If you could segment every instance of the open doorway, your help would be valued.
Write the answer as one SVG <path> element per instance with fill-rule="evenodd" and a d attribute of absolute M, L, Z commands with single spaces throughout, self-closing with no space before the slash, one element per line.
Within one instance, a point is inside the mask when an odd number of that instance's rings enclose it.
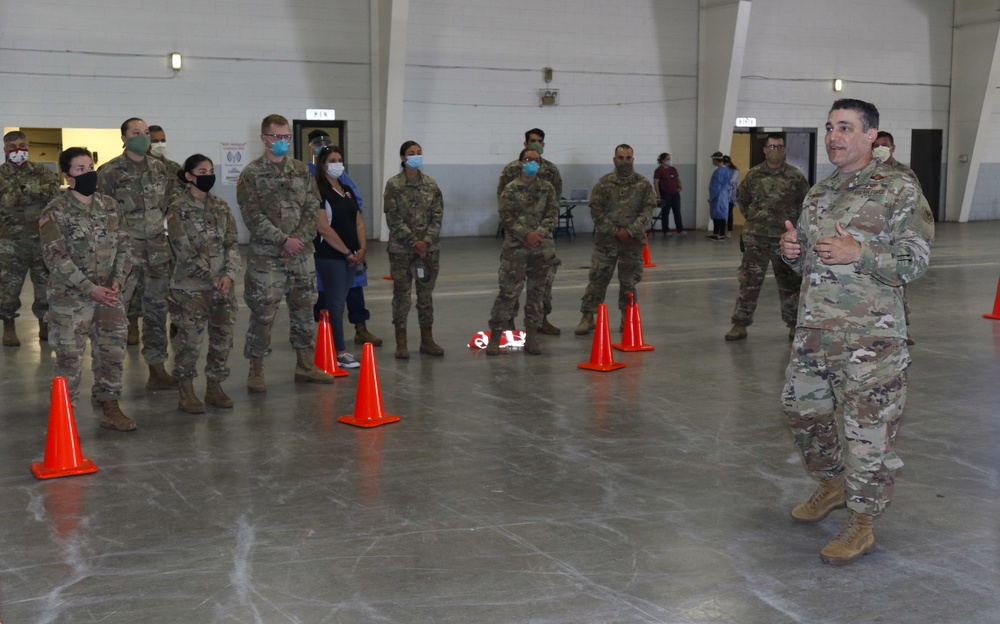
<path fill-rule="evenodd" d="M 910 166 L 920 182 L 922 189 L 934 216 L 935 221 L 939 221 L 939 211 L 942 182 L 942 174 L 941 161 L 943 146 L 943 129 L 912 129 L 911 134 L 911 161 Z"/>
<path fill-rule="evenodd" d="M 734 130 L 730 155 L 735 165 L 739 168 L 741 181 L 747 170 L 765 161 L 764 148 L 769 134 L 779 133 L 784 135 L 787 148 L 786 153 L 786 161 L 801 171 L 811 185 L 816 183 L 816 162 L 817 130 L 813 128 L 738 128 Z M 734 213 L 734 226 L 740 226 L 746 221 L 738 209 Z"/>

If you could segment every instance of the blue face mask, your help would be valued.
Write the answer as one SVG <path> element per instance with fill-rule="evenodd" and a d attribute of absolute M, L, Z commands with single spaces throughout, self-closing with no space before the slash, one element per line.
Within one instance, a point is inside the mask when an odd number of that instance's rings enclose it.
<path fill-rule="evenodd" d="M 273 143 L 271 148 L 274 155 L 280 157 L 286 155 L 289 149 L 289 141 L 282 139 Z"/>
<path fill-rule="evenodd" d="M 525 174 L 530 177 L 534 177 L 538 172 L 540 167 L 538 162 L 530 161 L 523 164 L 523 170 Z"/>
<path fill-rule="evenodd" d="M 406 157 L 406 166 L 412 169 L 420 169 L 423 163 L 423 159 L 422 155 L 412 155 Z"/>

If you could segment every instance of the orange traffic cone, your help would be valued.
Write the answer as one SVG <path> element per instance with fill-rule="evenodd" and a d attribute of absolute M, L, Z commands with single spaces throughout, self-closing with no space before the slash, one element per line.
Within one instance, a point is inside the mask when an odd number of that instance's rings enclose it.
<path fill-rule="evenodd" d="M 44 458 L 43 462 L 35 462 L 31 464 L 32 473 L 40 479 L 86 474 L 95 472 L 99 469 L 92 461 L 83 456 L 65 378 L 55 377 L 53 383 L 50 402 L 50 411 Z"/>
<path fill-rule="evenodd" d="M 348 372 L 338 367 L 332 336 L 328 310 L 321 310 L 319 323 L 317 333 L 316 347 L 314 355 L 314 364 L 318 369 L 335 377 L 339 377 L 348 376 Z"/>
<path fill-rule="evenodd" d="M 362 362 L 360 370 L 360 377 L 354 413 L 340 417 L 338 421 L 361 427 L 373 427 L 395 422 L 400 420 L 399 416 L 386 414 L 384 411 L 378 378 L 373 345 L 365 342 L 363 349 Z"/>
<path fill-rule="evenodd" d="M 610 338 L 610 331 L 608 323 L 608 316 L 606 304 L 600 304 L 598 308 L 598 315 L 590 359 L 589 362 L 577 364 L 579 368 L 605 372 L 625 367 L 625 363 L 616 363 L 612 352 Z"/>
<path fill-rule="evenodd" d="M 998 281 L 998 285 L 993 310 L 991 314 L 983 314 L 983 318 L 996 319 L 1000 319 L 1000 281 Z"/>
<path fill-rule="evenodd" d="M 653 345 L 644 344 L 639 308 L 632 292 L 629 292 L 626 314 L 626 319 L 621 343 L 611 345 L 616 349 L 627 352 L 642 351 L 650 351 L 654 350 Z"/>
<path fill-rule="evenodd" d="M 648 244 L 648 235 L 644 238 L 646 239 L 646 243 L 643 249 L 643 256 L 644 268 L 654 267 L 658 264 L 652 263 Z"/>

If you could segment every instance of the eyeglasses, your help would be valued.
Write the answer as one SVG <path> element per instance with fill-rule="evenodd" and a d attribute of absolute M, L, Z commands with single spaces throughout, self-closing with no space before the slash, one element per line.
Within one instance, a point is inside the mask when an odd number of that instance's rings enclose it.
<path fill-rule="evenodd" d="M 763 148 L 766 150 L 772 151 L 779 150 L 785 150 L 787 146 L 781 145 L 768 145 Z"/>
<path fill-rule="evenodd" d="M 288 141 L 292 138 L 292 134 L 263 134 L 263 136 L 268 137 L 276 141 L 280 140 L 284 140 Z"/>

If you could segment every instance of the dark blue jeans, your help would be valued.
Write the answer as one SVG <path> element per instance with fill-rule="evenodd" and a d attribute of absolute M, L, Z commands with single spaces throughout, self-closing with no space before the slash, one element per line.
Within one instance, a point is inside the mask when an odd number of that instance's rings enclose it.
<path fill-rule="evenodd" d="M 680 232 L 684 231 L 681 213 L 681 200 L 680 193 L 662 193 L 662 200 L 663 204 L 661 212 L 661 226 L 664 232 L 669 231 L 669 213 L 673 212 L 674 221 L 677 231 Z"/>
<path fill-rule="evenodd" d="M 346 259 L 339 259 L 316 257 L 315 261 L 317 274 L 323 286 L 322 299 L 323 303 L 322 307 L 330 312 L 330 321 L 336 352 L 340 353 L 346 350 L 343 326 L 343 315 L 348 292 L 352 284 L 355 273 L 355 268 L 348 265 Z"/>

